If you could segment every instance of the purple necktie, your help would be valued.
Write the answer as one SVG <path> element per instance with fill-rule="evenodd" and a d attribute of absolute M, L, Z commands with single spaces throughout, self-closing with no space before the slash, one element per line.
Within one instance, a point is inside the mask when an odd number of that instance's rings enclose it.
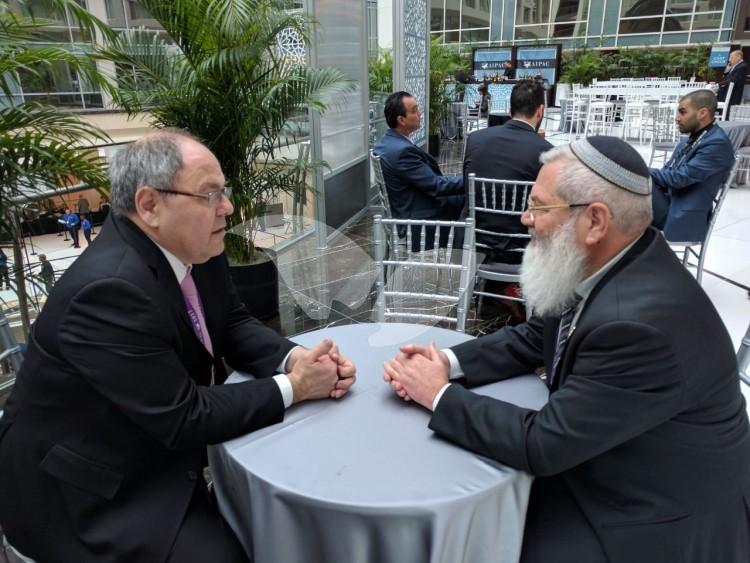
<path fill-rule="evenodd" d="M 181 283 L 181 288 L 186 305 L 189 319 L 197 336 L 209 353 L 213 356 L 213 350 L 211 340 L 206 325 L 202 306 L 198 292 L 190 270 Z"/>

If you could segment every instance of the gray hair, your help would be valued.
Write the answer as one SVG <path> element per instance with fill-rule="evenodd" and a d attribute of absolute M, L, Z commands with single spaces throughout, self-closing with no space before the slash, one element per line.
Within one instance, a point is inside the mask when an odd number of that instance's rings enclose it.
<path fill-rule="evenodd" d="M 651 197 L 637 194 L 621 188 L 603 178 L 588 168 L 577 158 L 568 145 L 564 145 L 552 149 L 542 154 L 540 160 L 544 164 L 563 159 L 565 165 L 556 183 L 557 194 L 568 203 L 599 202 L 604 203 L 610 209 L 615 227 L 628 237 L 641 233 L 652 221 L 653 214 Z"/>
<path fill-rule="evenodd" d="M 149 134 L 116 153 L 110 161 L 109 169 L 111 188 L 110 197 L 111 211 L 119 215 L 125 215 L 135 211 L 135 194 L 140 187 L 149 186 L 159 190 L 174 189 L 174 181 L 182 167 L 183 161 L 179 141 L 188 139 L 200 142 L 184 130 L 170 128 Z"/>

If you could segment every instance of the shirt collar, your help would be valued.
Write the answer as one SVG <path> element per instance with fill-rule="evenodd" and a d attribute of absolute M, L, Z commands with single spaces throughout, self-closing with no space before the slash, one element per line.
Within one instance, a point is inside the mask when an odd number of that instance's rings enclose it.
<path fill-rule="evenodd" d="M 706 126 L 692 133 L 691 134 L 689 138 L 689 143 L 694 143 L 697 139 L 704 131 L 708 131 L 714 125 L 713 121 Z"/>
<path fill-rule="evenodd" d="M 594 288 L 614 265 L 621 260 L 624 255 L 632 248 L 641 237 L 638 237 L 624 248 L 601 268 L 596 272 L 579 283 L 576 287 L 575 292 L 579 296 L 583 302 L 587 299 Z"/>
<path fill-rule="evenodd" d="M 162 246 L 155 242 L 154 242 L 164 255 L 173 271 L 179 284 L 181 284 L 184 279 L 190 272 L 192 268 L 192 265 L 186 265 L 172 253 Z"/>

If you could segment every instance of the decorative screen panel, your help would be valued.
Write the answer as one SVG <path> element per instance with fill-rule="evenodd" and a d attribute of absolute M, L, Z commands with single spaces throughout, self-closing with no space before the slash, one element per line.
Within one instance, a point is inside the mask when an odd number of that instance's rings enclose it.
<path fill-rule="evenodd" d="M 394 42 L 397 48 L 394 59 L 394 82 L 396 90 L 402 89 L 411 93 L 417 102 L 423 114 L 421 128 L 412 134 L 412 139 L 415 144 L 420 145 L 426 143 L 428 115 L 428 32 L 427 28 L 428 14 L 428 0 L 401 0 L 400 7 L 395 10 L 396 18 Z"/>

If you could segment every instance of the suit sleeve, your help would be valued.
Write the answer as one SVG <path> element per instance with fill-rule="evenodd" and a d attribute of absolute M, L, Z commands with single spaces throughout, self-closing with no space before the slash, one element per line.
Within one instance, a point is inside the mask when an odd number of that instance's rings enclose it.
<path fill-rule="evenodd" d="M 726 169 L 728 174 L 733 156 L 731 145 L 723 142 L 721 138 L 706 140 L 704 145 L 698 148 L 696 154 L 691 158 L 684 161 L 677 167 L 673 168 L 651 169 L 651 176 L 658 185 L 675 190 L 686 188 L 701 182 L 721 169 Z"/>
<path fill-rule="evenodd" d="M 407 183 L 412 187 L 434 197 L 463 194 L 463 176 L 444 176 L 436 174 L 420 154 L 420 150 L 415 147 L 409 147 L 400 152 L 396 169 L 396 173 Z"/>
<path fill-rule="evenodd" d="M 87 383 L 148 434 L 168 448 L 177 450 L 201 444 L 220 442 L 283 420 L 284 409 L 280 390 L 272 379 L 259 380 L 233 385 L 197 386 L 181 361 L 179 352 L 182 346 L 174 327 L 169 324 L 170 315 L 162 309 L 138 286 L 120 279 L 105 279 L 85 286 L 72 299 L 59 327 L 59 347 L 65 360 L 76 367 Z"/>
<path fill-rule="evenodd" d="M 466 342 L 451 348 L 460 364 L 468 385 L 473 386 L 487 384 L 518 375 L 526 374 L 543 365 L 543 321 L 533 316 L 528 322 L 514 327 L 507 327 L 492 334 Z"/>
<path fill-rule="evenodd" d="M 547 476 L 557 474 L 601 454 L 667 420 L 680 410 L 684 385 L 668 336 L 644 324 L 632 322 L 617 322 L 604 325 L 591 332 L 579 346 L 573 370 L 559 390 L 552 394 L 547 405 L 537 412 L 494 399 L 477 395 L 457 385 L 452 385 L 447 389 L 430 421 L 430 429 L 467 449 L 538 476 Z"/>

